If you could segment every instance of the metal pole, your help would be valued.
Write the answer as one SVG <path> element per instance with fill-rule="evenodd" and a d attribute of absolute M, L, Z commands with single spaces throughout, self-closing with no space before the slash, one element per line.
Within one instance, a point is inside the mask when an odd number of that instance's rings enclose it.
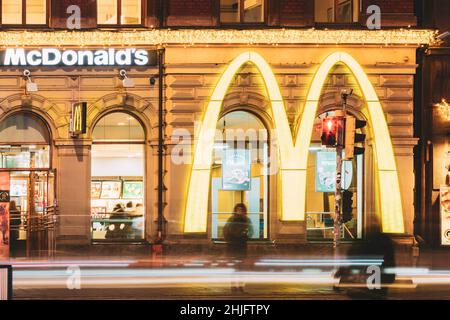
<path fill-rule="evenodd" d="M 342 222 L 341 215 L 342 193 L 342 175 L 343 153 L 343 147 L 344 141 L 343 132 L 345 132 L 345 121 L 346 116 L 347 100 L 350 95 L 352 95 L 353 91 L 351 88 L 350 91 L 344 90 L 341 93 L 341 97 L 343 101 L 343 105 L 342 114 L 338 114 L 338 116 L 341 116 L 343 120 L 340 124 L 344 124 L 344 127 L 337 130 L 337 137 L 338 143 L 336 149 L 336 179 L 335 202 L 334 232 L 334 248 L 337 249 L 339 245 L 341 234 L 341 226 Z"/>
<path fill-rule="evenodd" d="M 164 67 L 165 49 L 161 47 L 162 48 L 158 48 L 159 77 L 159 105 L 158 114 L 159 118 L 158 123 L 158 208 L 157 231 L 157 236 L 156 243 L 162 243 L 163 239 L 164 219 L 164 176 L 165 172 L 164 163 L 164 129 L 165 125 L 164 118 L 165 120 L 164 112 L 165 114 L 164 105 Z"/>

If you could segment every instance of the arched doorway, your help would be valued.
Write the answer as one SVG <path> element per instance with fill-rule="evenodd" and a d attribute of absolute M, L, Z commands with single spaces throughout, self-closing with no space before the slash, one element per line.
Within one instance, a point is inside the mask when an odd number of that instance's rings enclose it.
<path fill-rule="evenodd" d="M 4 119 L 0 124 L 0 155 L 1 159 L 0 168 L 3 178 L 9 181 L 10 242 L 10 256 L 40 255 L 50 249 L 52 242 L 49 236 L 49 230 L 54 212 L 55 186 L 55 174 L 52 169 L 51 156 L 51 136 L 47 125 L 42 118 L 31 112 L 17 112 Z"/>
<path fill-rule="evenodd" d="M 106 115 L 97 122 L 93 131 L 93 142 L 91 154 L 91 236 L 93 242 L 139 242 L 145 240 L 145 131 L 139 120 L 131 114 L 123 112 L 114 112 Z"/>
<path fill-rule="evenodd" d="M 306 196 L 306 211 L 307 239 L 310 241 L 332 241 L 333 239 L 335 201 L 336 159 L 336 152 L 334 148 L 330 148 L 322 147 L 321 143 L 322 121 L 324 118 L 336 116 L 333 110 L 321 114 L 316 117 L 312 134 L 312 138 L 309 150 L 307 173 Z M 346 216 L 346 221 L 342 224 L 341 231 L 341 240 L 357 240 L 363 238 L 364 214 L 368 210 L 364 210 L 365 203 L 364 192 L 365 179 L 366 175 L 365 164 L 366 154 L 356 155 L 353 160 L 343 161 L 342 174 L 342 190 L 349 194 L 351 206 L 351 214 Z"/>
<path fill-rule="evenodd" d="M 211 192 L 210 201 L 211 223 L 211 239 L 216 240 L 223 240 L 223 229 L 227 221 L 231 217 L 235 205 L 241 203 L 245 204 L 248 210 L 248 217 L 252 224 L 252 233 L 250 238 L 254 240 L 268 239 L 268 216 L 269 182 L 268 178 L 269 158 L 269 140 L 267 128 L 261 120 L 251 112 L 238 110 L 228 113 L 218 121 L 216 138 L 214 145 L 211 175 Z"/>

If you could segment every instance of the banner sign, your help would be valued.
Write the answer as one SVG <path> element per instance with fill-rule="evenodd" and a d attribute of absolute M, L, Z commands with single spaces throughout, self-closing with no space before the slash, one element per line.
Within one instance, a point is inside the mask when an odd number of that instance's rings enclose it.
<path fill-rule="evenodd" d="M 9 48 L 0 52 L 0 66 L 7 66 L 40 67 L 55 66 L 72 67 L 79 66 L 90 67 L 113 66 L 157 66 L 157 50 L 147 50 L 134 48 L 120 49 L 116 49 L 112 48 L 108 49 L 86 50 L 69 49 L 65 50 L 57 48 L 47 48 L 31 50 L 27 50 L 22 48 Z"/>
<path fill-rule="evenodd" d="M 0 175 L 0 259 L 9 259 L 9 216 L 10 196 L 9 192 L 10 184 L 10 177 L 8 172 L 1 172 Z"/>
<path fill-rule="evenodd" d="M 223 190 L 247 191 L 251 189 L 251 154 L 250 150 L 240 149 L 226 149 L 223 154 L 222 173 L 222 186 Z"/>
<path fill-rule="evenodd" d="M 450 246 L 450 186 L 442 186 L 440 191 L 440 195 L 441 227 L 441 244 L 445 246 Z"/>
<path fill-rule="evenodd" d="M 335 192 L 336 188 L 336 152 L 326 151 L 318 151 L 316 158 L 316 192 L 321 192 L 330 193 Z M 353 166 L 352 161 L 343 161 L 342 174 L 342 190 L 348 190 L 351 184 L 353 176 Z"/>

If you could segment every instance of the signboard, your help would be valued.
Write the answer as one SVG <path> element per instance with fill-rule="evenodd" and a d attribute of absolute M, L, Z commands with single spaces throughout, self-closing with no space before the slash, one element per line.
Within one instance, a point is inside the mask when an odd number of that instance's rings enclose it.
<path fill-rule="evenodd" d="M 143 196 L 143 182 L 141 181 L 124 181 L 123 186 L 123 198 L 126 199 L 141 199 Z"/>
<path fill-rule="evenodd" d="M 22 48 L 9 48 L 0 52 L 0 66 L 23 67 L 46 67 L 51 66 L 74 67 L 79 66 L 90 67 L 113 66 L 153 66 L 157 65 L 157 51 L 133 48 L 120 49 L 108 48 L 110 49 L 86 50 L 50 48 L 36 49 L 29 50 Z"/>
<path fill-rule="evenodd" d="M 318 151 L 316 158 L 316 192 L 323 192 L 328 193 L 335 192 L 336 188 L 335 182 L 336 178 L 336 152 Z M 352 161 L 343 161 L 342 176 L 342 189 L 347 190 L 350 186 L 352 181 L 353 175 L 353 166 Z"/>
<path fill-rule="evenodd" d="M 9 192 L 10 184 L 10 178 L 9 173 L 3 171 L 0 175 L 0 259 L 9 259 L 9 214 L 10 196 Z"/>
<path fill-rule="evenodd" d="M 441 229 L 441 244 L 445 246 L 450 246 L 450 186 L 442 186 L 440 190 L 440 195 Z"/>
<path fill-rule="evenodd" d="M 77 103 L 73 104 L 72 108 L 71 129 L 71 133 L 75 135 L 84 134 L 87 132 L 87 103 L 85 102 L 80 102 L 82 103 Z"/>
<path fill-rule="evenodd" d="M 222 173 L 222 190 L 228 190 L 247 191 L 251 189 L 251 154 L 250 150 L 240 149 L 226 149 L 223 154 Z"/>

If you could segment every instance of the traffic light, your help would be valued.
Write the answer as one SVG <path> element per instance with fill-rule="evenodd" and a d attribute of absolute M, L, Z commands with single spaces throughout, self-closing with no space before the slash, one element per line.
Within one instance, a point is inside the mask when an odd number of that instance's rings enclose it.
<path fill-rule="evenodd" d="M 322 120 L 322 134 L 321 136 L 322 146 L 331 147 L 335 147 L 342 144 L 343 130 L 343 117 L 327 117 Z"/>
<path fill-rule="evenodd" d="M 351 191 L 345 190 L 342 194 L 342 222 L 345 223 L 351 221 L 353 218 L 353 194 Z"/>
<path fill-rule="evenodd" d="M 356 134 L 356 130 L 364 128 L 367 124 L 367 122 L 363 120 L 358 120 L 352 116 L 347 116 L 345 120 L 345 160 L 349 160 L 353 159 L 355 155 L 359 155 L 364 153 L 364 147 L 358 147 L 354 144 L 364 143 L 366 136 L 365 134 L 357 133 Z"/>

